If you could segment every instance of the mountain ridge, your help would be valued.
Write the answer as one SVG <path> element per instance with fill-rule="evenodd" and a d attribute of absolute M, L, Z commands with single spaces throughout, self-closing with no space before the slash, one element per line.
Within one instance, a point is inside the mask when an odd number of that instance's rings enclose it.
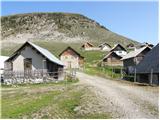
<path fill-rule="evenodd" d="M 139 44 L 138 42 L 113 32 L 99 23 L 83 15 L 76 13 L 48 12 L 45 12 L 41 13 L 32 13 L 18 14 L 6 16 L 2 16 L 1 19 L 2 33 L 2 41 L 5 42 L 9 42 L 22 43 L 28 40 L 33 41 L 51 41 L 55 42 L 76 43 L 82 43 L 88 41 L 98 44 L 105 42 L 106 42 L 112 45 L 119 43 L 125 46 L 130 43 Z"/>

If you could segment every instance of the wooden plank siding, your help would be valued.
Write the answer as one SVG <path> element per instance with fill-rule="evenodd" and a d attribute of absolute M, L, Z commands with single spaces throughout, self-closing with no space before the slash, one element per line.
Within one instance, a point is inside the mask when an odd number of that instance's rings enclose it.
<path fill-rule="evenodd" d="M 77 52 L 72 48 L 70 47 L 66 48 L 59 56 L 60 56 L 60 60 L 64 63 L 66 69 L 69 68 L 79 68 L 83 66 L 84 62 L 84 57 L 83 57 Z"/>
<path fill-rule="evenodd" d="M 123 61 L 119 60 L 122 58 L 119 56 L 118 57 L 115 53 L 111 53 L 113 54 L 110 54 L 107 58 L 103 59 L 103 65 L 114 66 L 122 66 L 123 65 Z"/>

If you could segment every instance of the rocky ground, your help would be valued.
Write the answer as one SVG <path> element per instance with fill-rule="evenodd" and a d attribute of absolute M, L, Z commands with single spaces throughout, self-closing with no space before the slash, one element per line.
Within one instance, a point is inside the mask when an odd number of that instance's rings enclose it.
<path fill-rule="evenodd" d="M 90 87 L 91 89 L 90 90 L 95 93 L 97 97 L 95 98 L 98 98 L 100 103 L 99 104 L 104 106 L 103 109 L 104 111 L 109 113 L 111 114 L 113 118 L 133 118 L 131 119 L 138 118 L 158 118 L 159 116 L 159 87 L 143 86 L 136 85 L 132 83 L 123 81 L 118 81 L 110 80 L 95 76 L 91 76 L 84 73 L 80 73 L 80 71 L 77 75 L 80 81 L 80 83 L 85 85 L 92 86 Z"/>

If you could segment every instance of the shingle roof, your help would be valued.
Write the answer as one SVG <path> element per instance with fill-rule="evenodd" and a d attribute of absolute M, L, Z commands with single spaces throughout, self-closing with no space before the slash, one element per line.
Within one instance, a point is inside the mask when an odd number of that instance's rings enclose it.
<path fill-rule="evenodd" d="M 137 74 L 138 73 L 151 73 L 151 69 L 153 69 L 153 73 L 159 73 L 159 44 L 157 44 L 152 50 L 148 52 L 144 58 L 136 67 Z"/>
<path fill-rule="evenodd" d="M 64 66 L 64 64 L 56 57 L 50 52 L 46 49 L 43 48 L 39 46 L 34 44 L 34 43 L 28 41 L 25 43 L 15 52 L 14 53 L 10 58 L 6 60 L 6 61 L 15 56 L 18 51 L 25 45 L 27 44 L 27 43 L 33 47 L 38 51 L 44 56 L 52 62 L 53 62 L 60 65 Z"/>
<path fill-rule="evenodd" d="M 151 49 L 150 47 L 146 46 L 144 47 L 143 47 L 134 51 L 129 52 L 128 54 L 124 56 L 121 60 L 123 60 L 135 57 L 145 50 L 146 49 L 148 48 Z"/>

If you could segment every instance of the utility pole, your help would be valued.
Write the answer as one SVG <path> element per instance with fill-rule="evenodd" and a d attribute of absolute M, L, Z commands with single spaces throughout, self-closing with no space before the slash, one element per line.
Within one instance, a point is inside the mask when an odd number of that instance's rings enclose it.
<path fill-rule="evenodd" d="M 153 77 L 153 69 L 151 69 L 150 81 L 150 85 L 152 85 Z"/>

